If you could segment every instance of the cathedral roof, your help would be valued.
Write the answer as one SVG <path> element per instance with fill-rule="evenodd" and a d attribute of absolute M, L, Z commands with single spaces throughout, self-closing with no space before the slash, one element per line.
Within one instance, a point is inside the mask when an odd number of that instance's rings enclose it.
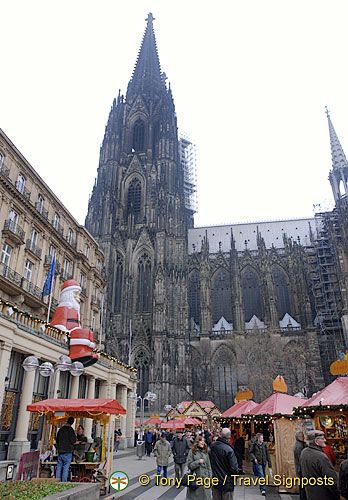
<path fill-rule="evenodd" d="M 344 152 L 337 135 L 332 123 L 328 109 L 326 107 L 326 112 L 328 120 L 330 139 L 331 150 L 332 160 L 332 165 L 334 170 L 348 167 L 348 163 Z"/>
<path fill-rule="evenodd" d="M 258 249 L 257 238 L 258 233 L 263 238 L 266 246 L 269 250 L 273 246 L 279 249 L 284 248 L 284 236 L 291 239 L 296 242 L 300 242 L 304 246 L 311 246 L 310 230 L 314 234 L 317 232 L 315 218 L 305 218 L 299 219 L 271 221 L 266 221 L 246 223 L 200 227 L 193 228 L 188 230 L 188 247 L 190 255 L 196 251 L 200 252 L 203 239 L 206 237 L 209 244 L 209 253 L 213 254 L 218 253 L 220 248 L 224 252 L 229 252 L 231 248 L 231 233 L 232 231 L 235 247 L 237 251 L 244 251 L 246 248 L 251 251 Z"/>
<path fill-rule="evenodd" d="M 132 76 L 128 86 L 127 98 L 130 94 L 135 95 L 140 93 L 143 94 L 151 94 L 160 92 L 165 90 L 165 80 L 162 75 L 161 71 L 153 25 L 154 16 L 149 12 L 147 19 L 147 24 Z"/>

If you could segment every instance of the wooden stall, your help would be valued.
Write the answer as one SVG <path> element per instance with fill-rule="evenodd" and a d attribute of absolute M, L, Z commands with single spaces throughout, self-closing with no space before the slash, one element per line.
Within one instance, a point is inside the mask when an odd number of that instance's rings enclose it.
<path fill-rule="evenodd" d="M 314 420 L 315 428 L 324 431 L 327 442 L 332 448 L 336 456 L 336 462 L 335 467 L 337 471 L 340 464 L 347 456 L 347 439 L 348 417 L 348 377 L 339 377 L 329 385 L 317 393 L 302 406 L 294 409 L 294 415 L 306 419 L 310 419 Z"/>
<path fill-rule="evenodd" d="M 108 478 L 111 473 L 114 441 L 114 419 L 110 419 L 110 415 L 126 415 L 126 410 L 116 400 L 110 399 L 47 399 L 27 406 L 27 411 L 37 412 L 45 416 L 44 421 L 44 430 L 41 445 L 40 455 L 53 449 L 56 426 L 65 422 L 70 415 L 76 419 L 84 418 L 88 418 L 99 421 L 102 427 L 102 439 L 101 452 L 99 461 L 81 461 L 77 463 L 72 462 L 71 467 L 76 475 L 75 477 L 77 481 L 93 481 L 97 476 L 96 472 L 100 469 L 100 474 Z M 41 466 L 56 467 L 57 463 L 54 459 L 46 462 L 41 462 Z"/>

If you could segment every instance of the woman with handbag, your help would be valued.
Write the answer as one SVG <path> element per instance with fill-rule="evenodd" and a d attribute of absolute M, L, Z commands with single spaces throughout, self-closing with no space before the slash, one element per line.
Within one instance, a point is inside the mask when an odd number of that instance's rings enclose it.
<path fill-rule="evenodd" d="M 187 464 L 189 470 L 189 474 L 195 474 L 197 478 L 205 478 L 209 478 L 211 485 L 212 471 L 207 446 L 203 436 L 198 436 L 195 440 L 193 445 L 188 455 Z M 212 498 L 211 487 L 207 488 L 203 486 L 199 486 L 194 488 L 188 486 L 187 491 L 186 498 L 192 500 L 209 500 Z"/>

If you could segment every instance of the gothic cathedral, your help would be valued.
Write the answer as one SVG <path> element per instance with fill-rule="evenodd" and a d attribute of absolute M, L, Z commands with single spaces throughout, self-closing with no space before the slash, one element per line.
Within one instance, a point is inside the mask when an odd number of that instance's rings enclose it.
<path fill-rule="evenodd" d="M 86 219 L 86 227 L 97 240 L 105 253 L 106 299 L 106 349 L 123 361 L 137 367 L 140 381 L 138 392 L 142 397 L 148 389 L 158 394 L 157 411 L 163 410 L 164 405 L 192 399 L 212 400 L 222 411 L 232 405 L 237 391 L 245 385 L 254 391 L 254 400 L 260 401 L 271 393 L 272 381 L 279 373 L 285 377 L 291 394 L 301 392 L 309 396 L 329 381 L 328 366 L 346 346 L 348 300 L 342 291 L 347 284 L 341 277 L 339 263 L 348 262 L 344 246 L 347 236 L 343 199 L 346 195 L 335 195 L 337 206 L 334 212 L 307 219 L 227 225 L 205 228 L 193 226 L 193 211 L 186 199 L 184 166 L 180 160 L 178 131 L 173 96 L 160 67 L 153 27 L 153 17 L 150 13 L 137 60 L 125 97 L 119 93 L 112 105 L 101 149 L 97 180 L 93 190 Z M 332 182 L 337 192 L 337 169 L 333 159 Z M 331 146 L 338 140 L 329 118 Z M 330 287 L 324 278 L 330 275 Z"/>

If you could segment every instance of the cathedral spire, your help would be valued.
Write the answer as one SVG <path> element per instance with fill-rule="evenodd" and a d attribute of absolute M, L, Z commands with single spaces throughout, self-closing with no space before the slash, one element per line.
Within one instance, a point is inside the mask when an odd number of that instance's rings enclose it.
<path fill-rule="evenodd" d="M 154 16 L 150 12 L 146 20 L 147 24 L 133 73 L 130 81 L 128 87 L 127 97 L 140 93 L 150 95 L 166 88 L 165 85 L 165 80 L 161 72 L 160 64 L 158 55 L 155 35 L 153 27 Z"/>
<path fill-rule="evenodd" d="M 328 108 L 326 106 L 326 112 L 329 126 L 330 140 L 332 159 L 332 169 L 329 174 L 329 178 L 336 204 L 340 200 L 347 199 L 348 191 L 347 183 L 348 179 L 348 163 L 345 154 L 332 124 Z"/>
<path fill-rule="evenodd" d="M 330 113 L 327 107 L 325 107 L 328 120 L 330 139 L 331 150 L 332 160 L 332 165 L 334 170 L 344 168 L 348 166 L 348 163 L 344 152 L 334 128 L 330 117 Z"/>

